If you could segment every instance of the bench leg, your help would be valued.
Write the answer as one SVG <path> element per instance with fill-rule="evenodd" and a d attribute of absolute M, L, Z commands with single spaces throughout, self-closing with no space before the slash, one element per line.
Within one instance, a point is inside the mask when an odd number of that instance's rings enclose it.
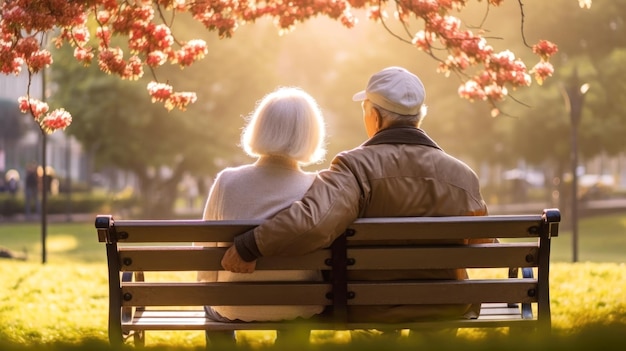
<path fill-rule="evenodd" d="M 124 343 L 124 336 L 119 326 L 115 326 L 113 327 L 109 327 L 109 339 L 110 345 L 117 349 L 117 348 L 121 347 Z"/>
<path fill-rule="evenodd" d="M 135 331 L 133 334 L 133 341 L 135 346 L 138 347 L 144 347 L 145 345 L 145 331 Z"/>

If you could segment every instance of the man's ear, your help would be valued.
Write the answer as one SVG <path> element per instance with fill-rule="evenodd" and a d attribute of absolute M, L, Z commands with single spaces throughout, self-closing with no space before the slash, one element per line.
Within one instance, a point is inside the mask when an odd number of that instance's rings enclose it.
<path fill-rule="evenodd" d="M 381 114 L 379 110 L 375 108 L 373 108 L 375 115 L 376 120 L 376 124 L 377 130 L 381 130 L 383 127 L 383 119 Z"/>

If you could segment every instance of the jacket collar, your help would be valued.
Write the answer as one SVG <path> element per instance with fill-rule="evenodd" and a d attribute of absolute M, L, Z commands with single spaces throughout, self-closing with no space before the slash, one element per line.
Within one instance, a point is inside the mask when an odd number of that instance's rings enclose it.
<path fill-rule="evenodd" d="M 401 126 L 397 127 L 393 127 L 384 129 L 379 131 L 371 138 L 365 142 L 362 146 L 367 146 L 385 144 L 399 144 L 422 145 L 432 147 L 443 151 L 425 132 L 418 128 L 409 126 Z"/>

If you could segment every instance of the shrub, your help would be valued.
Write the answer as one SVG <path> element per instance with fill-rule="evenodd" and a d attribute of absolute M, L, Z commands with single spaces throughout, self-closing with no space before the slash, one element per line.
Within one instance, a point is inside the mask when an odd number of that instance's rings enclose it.
<path fill-rule="evenodd" d="M 130 209 L 138 203 L 137 198 L 132 194 L 124 196 L 79 192 L 79 193 L 51 195 L 47 196 L 46 205 L 46 213 L 51 214 L 63 214 L 68 212 L 79 213 L 93 213 L 105 211 L 112 208 L 119 210 L 123 210 Z M 23 195 L 13 196 L 7 193 L 0 193 L 0 216 L 11 217 L 25 212 L 25 200 Z"/>

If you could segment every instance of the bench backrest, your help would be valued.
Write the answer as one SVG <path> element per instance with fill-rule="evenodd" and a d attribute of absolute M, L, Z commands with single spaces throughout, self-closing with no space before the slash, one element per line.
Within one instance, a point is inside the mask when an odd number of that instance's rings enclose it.
<path fill-rule="evenodd" d="M 234 237 L 258 225 L 260 220 L 215 221 L 191 220 L 115 220 L 110 216 L 97 216 L 96 221 L 99 241 L 106 243 L 109 272 L 110 306 L 183 306 L 230 305 L 334 305 L 337 319 L 345 318 L 346 305 L 435 304 L 494 302 L 537 304 L 538 318 L 550 325 L 549 274 L 550 242 L 552 236 L 557 236 L 560 213 L 555 209 L 549 209 L 538 215 L 498 215 L 479 217 L 436 217 L 362 218 L 353 223 L 331 247 L 302 256 L 262 257 L 257 264 L 257 270 L 297 270 L 308 269 L 333 271 L 331 282 L 250 282 L 242 283 L 156 282 L 142 281 L 141 276 L 133 281 L 123 281 L 121 274 L 133 272 L 186 271 L 222 270 L 220 262 L 226 248 L 191 246 L 192 242 L 232 242 Z M 517 268 L 534 269 L 537 278 L 501 279 L 472 279 L 461 281 L 347 281 L 348 270 L 452 269 L 450 268 L 502 268 L 515 273 Z M 451 245 L 407 245 L 407 240 L 473 239 L 498 237 L 503 242 L 496 244 Z M 359 244 L 379 240 L 386 245 L 364 246 Z"/>

